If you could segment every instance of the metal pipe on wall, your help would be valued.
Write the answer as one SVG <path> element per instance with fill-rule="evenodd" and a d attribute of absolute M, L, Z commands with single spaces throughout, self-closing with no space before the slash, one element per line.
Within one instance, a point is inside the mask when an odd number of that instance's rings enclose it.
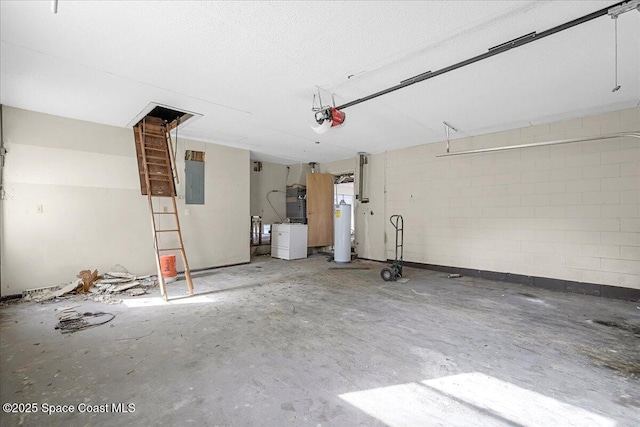
<path fill-rule="evenodd" d="M 449 133 L 450 129 L 456 131 L 454 132 L 458 132 L 458 130 L 445 121 L 443 121 L 444 126 L 445 124 L 446 136 L 446 143 L 447 141 L 446 150 L 448 154 L 450 151 L 450 144 Z"/>
<path fill-rule="evenodd" d="M 7 152 L 4 143 L 4 121 L 3 123 L 4 106 L 0 103 L 0 286 L 2 283 L 2 263 L 4 248 L 3 241 L 4 243 L 4 201 L 5 197 L 4 182 L 4 170 L 5 160 Z M 2 291 L 0 289 L 0 296 L 2 295 Z"/>
<path fill-rule="evenodd" d="M 369 199 L 363 197 L 364 187 L 364 165 L 368 163 L 367 157 L 365 153 L 359 153 L 359 167 L 358 184 L 359 190 L 357 195 L 357 199 L 362 203 L 368 203 Z"/>
<path fill-rule="evenodd" d="M 3 106 L 4 105 L 0 104 L 0 199 L 4 199 L 4 177 L 3 173 L 4 171 L 5 157 L 7 152 L 4 145 L 3 132 Z"/>
<path fill-rule="evenodd" d="M 629 137 L 640 138 L 640 131 L 630 132 L 609 134 L 591 137 L 577 138 L 561 140 L 532 143 L 517 145 L 479 149 L 456 152 L 452 152 L 437 154 L 436 157 L 444 157 L 460 155 L 472 154 L 501 151 L 524 148 L 563 144 L 579 142 L 583 142 L 606 139 L 609 139 L 621 137 Z"/>

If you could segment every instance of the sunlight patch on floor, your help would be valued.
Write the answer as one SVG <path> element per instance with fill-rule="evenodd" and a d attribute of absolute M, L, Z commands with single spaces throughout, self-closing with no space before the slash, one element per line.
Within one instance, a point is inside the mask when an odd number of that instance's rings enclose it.
<path fill-rule="evenodd" d="M 538 393 L 478 372 L 474 372 L 411 383 L 384 387 L 343 394 L 339 397 L 368 414 L 390 426 L 435 425 L 460 426 L 473 424 L 479 426 L 500 426 L 517 424 L 523 426 L 560 425 L 570 425 L 576 427 L 615 427 L 616 421 Z"/>
<path fill-rule="evenodd" d="M 218 301 L 220 299 L 210 296 L 201 295 L 199 296 L 193 296 L 175 297 L 166 301 L 161 297 L 136 298 L 134 299 L 125 299 L 121 302 L 128 307 L 132 308 L 160 306 L 167 306 L 189 304 L 195 304 L 210 303 Z"/>

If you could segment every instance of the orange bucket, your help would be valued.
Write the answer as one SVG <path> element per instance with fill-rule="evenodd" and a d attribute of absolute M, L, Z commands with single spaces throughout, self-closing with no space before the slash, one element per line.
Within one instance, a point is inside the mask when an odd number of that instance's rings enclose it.
<path fill-rule="evenodd" d="M 160 259 L 161 272 L 166 282 L 176 281 L 177 272 L 176 269 L 176 255 L 164 255 L 159 257 Z"/>

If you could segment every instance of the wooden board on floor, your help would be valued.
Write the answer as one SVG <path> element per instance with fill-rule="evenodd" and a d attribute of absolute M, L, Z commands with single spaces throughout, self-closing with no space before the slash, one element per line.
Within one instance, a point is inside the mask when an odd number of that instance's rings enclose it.
<path fill-rule="evenodd" d="M 322 174 L 314 173 L 312 174 L 307 174 L 307 210 L 308 232 L 308 247 L 315 247 L 333 245 L 333 236 L 334 182 L 334 176 L 331 174 Z"/>

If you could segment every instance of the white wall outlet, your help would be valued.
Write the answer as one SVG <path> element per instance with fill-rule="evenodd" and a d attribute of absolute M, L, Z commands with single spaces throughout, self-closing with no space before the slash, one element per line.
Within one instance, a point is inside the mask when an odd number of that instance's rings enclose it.
<path fill-rule="evenodd" d="M 190 209 L 185 209 L 185 216 L 190 216 Z"/>
<path fill-rule="evenodd" d="M 38 204 L 36 207 L 36 213 L 43 213 L 43 206 L 42 204 Z"/>

